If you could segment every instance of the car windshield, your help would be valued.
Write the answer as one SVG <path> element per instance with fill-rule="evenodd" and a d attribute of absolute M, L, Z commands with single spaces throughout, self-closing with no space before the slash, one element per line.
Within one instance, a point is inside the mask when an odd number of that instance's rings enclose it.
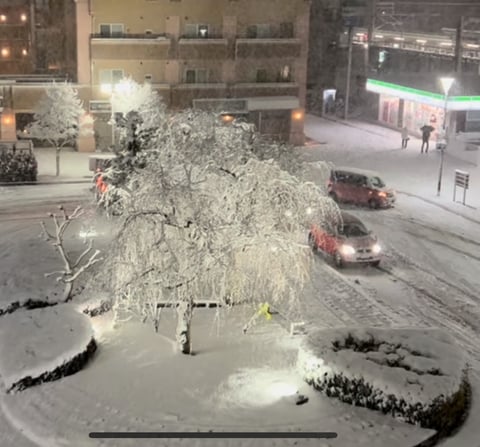
<path fill-rule="evenodd" d="M 364 225 L 358 222 L 356 223 L 345 223 L 342 230 L 339 233 L 347 237 L 358 237 L 365 236 L 369 234 L 369 232 Z"/>
<path fill-rule="evenodd" d="M 375 177 L 370 177 L 370 181 L 373 187 L 382 188 L 386 186 L 382 179 L 377 176 L 373 176 Z"/>

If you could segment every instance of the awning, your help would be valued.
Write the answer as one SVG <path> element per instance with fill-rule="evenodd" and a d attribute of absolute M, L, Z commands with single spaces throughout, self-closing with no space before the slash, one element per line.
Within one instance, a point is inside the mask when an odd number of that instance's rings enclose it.
<path fill-rule="evenodd" d="M 440 94 L 405 86 L 372 79 L 367 79 L 366 90 L 372 92 L 397 97 L 401 99 L 413 101 L 441 108 L 445 108 L 445 96 Z M 458 111 L 480 110 L 480 96 L 449 96 L 447 103 L 447 110 L 460 110 Z"/>

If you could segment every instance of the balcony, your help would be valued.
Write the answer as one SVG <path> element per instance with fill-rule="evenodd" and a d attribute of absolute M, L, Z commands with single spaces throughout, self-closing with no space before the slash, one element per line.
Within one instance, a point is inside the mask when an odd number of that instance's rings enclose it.
<path fill-rule="evenodd" d="M 295 82 L 257 82 L 255 83 L 236 83 L 233 87 L 235 93 L 235 97 L 246 97 L 269 96 L 298 96 L 299 92 L 299 85 Z"/>
<path fill-rule="evenodd" d="M 219 59 L 221 60 L 227 58 L 228 54 L 228 40 L 220 36 L 197 37 L 183 36 L 179 39 L 178 52 L 178 59 Z"/>
<path fill-rule="evenodd" d="M 119 34 L 117 35 L 91 34 L 92 59 L 116 60 L 120 58 L 120 53 L 122 59 L 164 60 L 168 58 L 171 40 L 164 34 L 143 33 L 145 34 Z"/>
<path fill-rule="evenodd" d="M 235 54 L 236 58 L 256 58 L 260 59 L 265 58 L 298 58 L 301 54 L 301 43 L 300 39 L 294 38 L 260 38 L 257 37 L 253 38 L 237 38 L 235 44 Z"/>

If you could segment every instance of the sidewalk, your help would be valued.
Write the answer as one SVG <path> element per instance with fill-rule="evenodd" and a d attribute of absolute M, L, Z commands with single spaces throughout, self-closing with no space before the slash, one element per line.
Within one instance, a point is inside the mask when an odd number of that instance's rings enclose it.
<path fill-rule="evenodd" d="M 56 163 L 55 159 L 56 157 L 54 148 L 34 148 L 34 153 L 38 163 L 38 183 L 44 184 L 49 183 L 91 183 L 93 173 L 88 168 L 88 158 L 91 153 L 77 152 L 70 148 L 65 148 L 60 151 L 60 176 L 55 176 Z"/>
<path fill-rule="evenodd" d="M 439 151 L 435 150 L 435 143 L 431 141 L 429 154 L 420 154 L 421 140 L 411 136 L 407 149 L 402 150 L 400 132 L 374 124 L 357 120 L 329 120 L 307 114 L 305 125 L 305 132 L 308 138 L 320 143 L 316 145 L 309 145 L 305 150 L 307 158 L 311 149 L 310 159 L 325 160 L 338 165 L 351 166 L 378 171 L 386 181 L 401 194 L 411 195 L 438 206 L 480 224 L 480 167 L 452 157 L 445 153 L 440 196 L 437 196 L 437 189 L 441 156 Z M 470 186 L 466 194 L 466 206 L 453 202 L 454 178 L 454 170 L 462 170 L 470 173 Z M 463 200 L 463 189 L 457 188 L 457 201 Z"/>

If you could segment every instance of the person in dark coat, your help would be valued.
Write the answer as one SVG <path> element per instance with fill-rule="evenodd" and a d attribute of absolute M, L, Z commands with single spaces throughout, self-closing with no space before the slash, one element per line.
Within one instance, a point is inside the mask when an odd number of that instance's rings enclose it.
<path fill-rule="evenodd" d="M 426 124 L 419 129 L 422 131 L 422 140 L 421 153 L 423 153 L 425 147 L 425 153 L 428 153 L 429 145 L 429 141 L 431 133 L 435 130 L 432 126 Z"/>

